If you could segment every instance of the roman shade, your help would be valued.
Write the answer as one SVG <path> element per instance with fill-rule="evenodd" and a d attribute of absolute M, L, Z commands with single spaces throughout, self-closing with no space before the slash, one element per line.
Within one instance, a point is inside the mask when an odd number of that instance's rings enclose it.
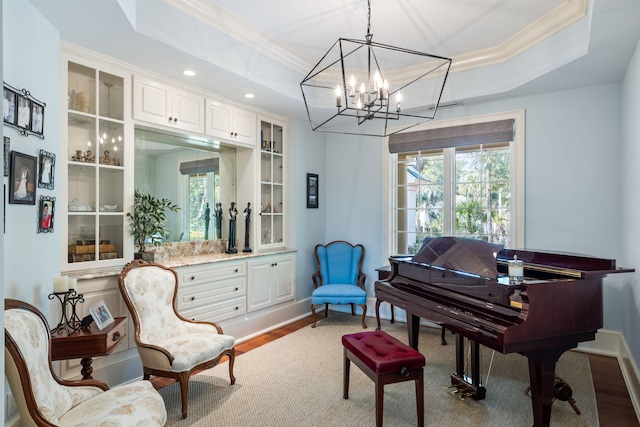
<path fill-rule="evenodd" d="M 461 146 L 492 143 L 499 142 L 507 142 L 513 140 L 513 134 L 514 118 L 496 121 L 430 129 L 426 130 L 394 134 L 389 137 L 389 149 L 390 153 L 408 152 Z"/>
<path fill-rule="evenodd" d="M 202 174 L 200 173 L 219 172 L 219 158 L 209 158 L 205 159 L 185 162 L 180 163 L 180 171 L 182 175 Z"/>

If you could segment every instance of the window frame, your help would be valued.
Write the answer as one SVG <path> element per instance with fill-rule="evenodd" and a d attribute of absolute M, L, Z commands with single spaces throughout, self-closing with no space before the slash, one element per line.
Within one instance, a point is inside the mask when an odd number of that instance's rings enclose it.
<path fill-rule="evenodd" d="M 416 131 L 509 119 L 514 119 L 514 137 L 510 144 L 510 184 L 513 191 L 511 203 L 512 215 L 510 223 L 511 248 L 525 248 L 525 242 L 525 138 L 525 113 L 523 109 L 497 113 L 429 122 L 411 129 Z M 397 166 L 398 154 L 389 153 L 388 143 L 390 138 L 386 137 L 382 145 L 383 153 L 383 188 L 382 207 L 383 217 L 382 238 L 383 244 L 382 261 L 386 265 L 390 256 L 399 255 L 394 252 L 397 240 L 395 236 L 397 228 L 397 214 L 396 197 L 398 185 L 397 178 Z M 445 154 L 444 165 L 446 174 L 448 168 L 455 167 L 455 156 Z M 451 191 L 445 191 L 445 206 L 451 206 L 451 198 L 454 188 L 450 188 Z M 452 181 L 444 185 L 455 185 Z"/>

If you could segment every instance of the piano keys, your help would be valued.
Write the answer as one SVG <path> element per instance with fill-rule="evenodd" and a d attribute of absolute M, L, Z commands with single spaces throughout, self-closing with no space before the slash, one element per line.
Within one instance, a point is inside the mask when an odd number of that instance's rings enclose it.
<path fill-rule="evenodd" d="M 409 345 L 417 349 L 420 319 L 424 318 L 456 333 L 456 369 L 451 378 L 452 384 L 476 399 L 483 399 L 487 392 L 480 380 L 479 365 L 479 344 L 504 353 L 518 353 L 528 357 L 534 426 L 549 426 L 556 362 L 565 351 L 577 347 L 578 343 L 593 340 L 598 329 L 603 326 L 602 283 L 607 274 L 630 272 L 635 270 L 618 268 L 614 260 L 586 256 L 537 251 L 515 250 L 477 240 L 451 237 L 442 237 L 427 240 L 419 252 L 413 256 L 390 257 L 391 271 L 388 277 L 375 283 L 377 317 L 379 326 L 379 304 L 384 301 L 406 310 L 409 340 Z M 524 262 L 524 281 L 519 285 L 510 285 L 508 275 L 508 262 L 515 257 Z M 471 375 L 464 374 L 464 338 L 469 339 L 471 346 Z"/>

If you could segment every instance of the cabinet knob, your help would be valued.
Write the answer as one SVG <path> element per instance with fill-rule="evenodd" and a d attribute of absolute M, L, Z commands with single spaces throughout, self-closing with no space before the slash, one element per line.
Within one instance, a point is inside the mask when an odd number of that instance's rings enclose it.
<path fill-rule="evenodd" d="M 234 272 L 237 273 L 239 272 L 239 269 L 236 268 Z"/>
<path fill-rule="evenodd" d="M 192 296 L 191 299 L 191 301 L 194 301 L 195 300 L 195 296 Z"/>
<path fill-rule="evenodd" d="M 195 276 L 191 276 L 190 279 L 190 280 L 194 281 L 192 280 L 195 280 Z"/>
<path fill-rule="evenodd" d="M 235 291 L 238 291 L 240 289 L 237 287 L 236 286 Z"/>
<path fill-rule="evenodd" d="M 116 342 L 121 338 L 121 336 L 120 332 L 115 332 L 113 336 L 113 341 Z"/>
<path fill-rule="evenodd" d="M 237 132 L 232 135 L 235 137 L 237 137 Z"/>
<path fill-rule="evenodd" d="M 173 119 L 174 123 L 177 123 L 178 122 L 178 118 L 176 117 Z"/>
<path fill-rule="evenodd" d="M 240 309 L 239 308 L 237 305 L 235 308 L 236 311 Z"/>
<path fill-rule="evenodd" d="M 173 120 L 173 117 L 170 116 L 168 119 L 168 120 L 170 124 Z"/>

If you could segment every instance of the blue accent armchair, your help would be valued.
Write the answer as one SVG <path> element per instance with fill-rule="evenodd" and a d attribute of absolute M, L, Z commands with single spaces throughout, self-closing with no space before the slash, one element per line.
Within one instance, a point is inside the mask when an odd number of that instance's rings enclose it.
<path fill-rule="evenodd" d="M 316 319 L 315 306 L 325 304 L 325 317 L 327 316 L 329 304 L 351 304 L 352 315 L 355 315 L 355 304 L 360 305 L 363 311 L 362 316 L 362 327 L 366 328 L 365 320 L 366 314 L 366 299 L 365 282 L 366 276 L 362 271 L 362 266 L 365 250 L 361 244 L 353 245 L 344 241 L 335 241 L 325 245 L 315 245 L 314 252 L 318 270 L 312 274 L 314 289 L 312 293 L 311 309 L 313 318 L 312 328 L 316 327 Z"/>

